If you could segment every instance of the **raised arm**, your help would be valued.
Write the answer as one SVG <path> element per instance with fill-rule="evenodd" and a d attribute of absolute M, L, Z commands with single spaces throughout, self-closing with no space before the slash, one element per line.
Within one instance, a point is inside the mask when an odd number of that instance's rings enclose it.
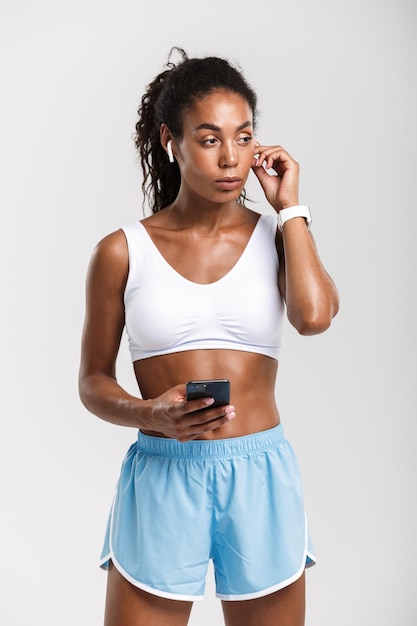
<path fill-rule="evenodd" d="M 296 217 L 285 222 L 281 232 L 277 231 L 277 248 L 280 259 L 279 287 L 286 303 L 288 319 L 301 335 L 311 335 L 323 332 L 328 328 L 339 307 L 339 297 L 334 283 L 326 271 L 319 257 L 314 240 L 303 217 Z M 268 201 L 277 212 L 290 207 L 298 205 L 299 164 L 280 146 L 266 147 L 258 144 L 256 148 L 253 170 L 262 186 Z M 273 168 L 274 174 L 270 174 L 265 170 Z"/>

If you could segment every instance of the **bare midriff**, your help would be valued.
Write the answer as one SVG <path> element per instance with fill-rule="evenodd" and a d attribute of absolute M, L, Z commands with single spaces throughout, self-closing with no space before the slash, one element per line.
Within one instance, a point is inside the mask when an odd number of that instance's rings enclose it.
<path fill-rule="evenodd" d="M 141 394 L 144 399 L 155 398 L 176 385 L 185 383 L 190 380 L 197 380 L 225 378 L 230 380 L 231 397 L 229 403 L 235 407 L 236 417 L 225 425 L 201 435 L 200 439 L 222 439 L 247 435 L 266 430 L 278 424 L 280 420 L 275 398 L 275 387 L 278 365 L 276 360 L 267 356 L 243 351 L 209 349 L 211 350 L 195 350 L 153 357 L 134 362 L 134 370 Z M 156 431 L 145 431 L 146 433 L 155 436 L 164 436 Z"/>

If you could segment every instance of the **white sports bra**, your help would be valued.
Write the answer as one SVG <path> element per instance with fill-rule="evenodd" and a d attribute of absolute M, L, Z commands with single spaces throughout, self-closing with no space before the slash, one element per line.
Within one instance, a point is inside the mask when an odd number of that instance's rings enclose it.
<path fill-rule="evenodd" d="M 275 215 L 261 215 L 241 256 L 229 272 L 220 279 L 210 284 L 200 284 L 192 282 L 181 275 L 167 262 L 153 242 L 142 223 L 138 221 L 121 227 L 127 239 L 129 259 L 129 271 L 124 295 L 126 328 L 132 361 L 183 351 L 205 349 L 225 349 L 252 352 L 278 359 L 284 314 L 284 305 L 278 286 L 278 274 L 279 262 L 275 244 L 277 220 Z"/>

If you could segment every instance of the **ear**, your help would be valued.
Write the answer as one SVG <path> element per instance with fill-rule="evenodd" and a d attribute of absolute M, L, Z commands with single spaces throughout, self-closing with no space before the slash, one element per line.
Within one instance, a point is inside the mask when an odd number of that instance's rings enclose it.
<path fill-rule="evenodd" d="M 161 144 L 165 151 L 168 153 L 167 145 L 169 141 L 173 141 L 173 137 L 168 127 L 165 123 L 162 123 L 160 127 L 160 138 Z"/>

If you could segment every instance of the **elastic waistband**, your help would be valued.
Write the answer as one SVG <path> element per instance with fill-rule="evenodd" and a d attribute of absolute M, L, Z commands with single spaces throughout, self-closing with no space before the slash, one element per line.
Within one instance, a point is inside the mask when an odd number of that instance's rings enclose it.
<path fill-rule="evenodd" d="M 186 458 L 201 458 L 228 457 L 253 452 L 265 450 L 276 446 L 284 439 L 283 424 L 278 424 L 277 426 L 262 432 L 240 437 L 216 440 L 194 440 L 186 442 L 180 442 L 174 439 L 163 438 L 146 435 L 139 430 L 137 444 L 138 448 L 144 452 L 167 457 Z"/>

